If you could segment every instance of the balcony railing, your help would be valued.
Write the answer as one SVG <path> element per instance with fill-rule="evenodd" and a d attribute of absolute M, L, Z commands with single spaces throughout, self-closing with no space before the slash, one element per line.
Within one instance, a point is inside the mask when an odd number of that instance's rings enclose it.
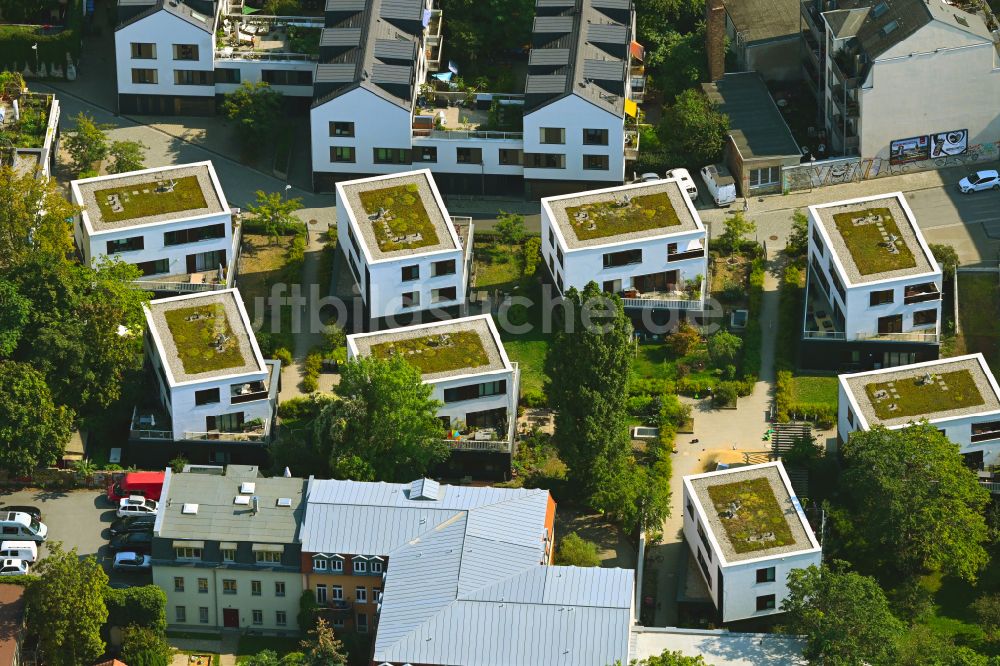
<path fill-rule="evenodd" d="M 637 130 L 626 130 L 624 134 L 624 155 L 626 160 L 637 160 L 639 149 L 640 136 Z"/>
<path fill-rule="evenodd" d="M 846 333 L 839 331 L 822 331 L 804 330 L 802 334 L 803 339 L 839 340 L 846 340 Z"/>
<path fill-rule="evenodd" d="M 488 451 L 504 453 L 511 453 L 511 441 L 491 440 L 457 439 L 457 440 L 448 439 L 444 440 L 451 450 L 464 451 Z"/>
<path fill-rule="evenodd" d="M 222 283 L 209 284 L 205 283 L 191 283 L 168 281 L 146 280 L 135 280 L 131 282 L 132 287 L 143 290 L 150 291 L 158 291 L 184 293 L 193 293 L 225 289 L 226 285 Z"/>
<path fill-rule="evenodd" d="M 681 261 L 691 259 L 700 259 L 705 257 L 704 248 L 698 248 L 690 250 L 672 253 L 668 253 L 667 258 L 667 262 L 676 261 Z"/>
<path fill-rule="evenodd" d="M 941 300 L 941 293 L 936 291 L 932 292 L 925 292 L 908 295 L 904 295 L 904 304 L 908 305 Z"/>
<path fill-rule="evenodd" d="M 832 63 L 831 67 L 836 81 L 850 88 L 854 88 L 858 86 L 859 80 L 857 76 L 851 76 L 844 72 L 841 68 L 837 58 L 831 58 Z"/>
<path fill-rule="evenodd" d="M 426 138 L 438 140 L 468 140 L 472 139 L 483 140 L 500 140 L 523 141 L 523 132 L 496 131 L 494 130 L 445 130 L 419 128 L 411 130 L 413 138 Z"/>
<path fill-rule="evenodd" d="M 970 440 L 972 443 L 976 443 L 993 440 L 1000 439 L 1000 432 L 996 431 L 992 431 L 990 432 L 972 433 Z"/>
<path fill-rule="evenodd" d="M 940 338 L 939 334 L 935 332 L 928 333 L 924 332 L 902 332 L 884 333 L 867 331 L 858 333 L 855 337 L 860 340 L 908 341 L 915 342 L 938 343 Z"/>
<path fill-rule="evenodd" d="M 631 298 L 622 298 L 623 306 L 627 308 L 654 309 L 695 310 L 699 311 L 703 309 L 703 302 L 700 298 L 696 300 L 678 299 Z"/>
<path fill-rule="evenodd" d="M 320 60 L 318 55 L 297 53 L 239 50 L 235 50 L 228 47 L 221 49 L 215 49 L 215 60 L 232 61 L 277 62 L 312 62 Z"/>

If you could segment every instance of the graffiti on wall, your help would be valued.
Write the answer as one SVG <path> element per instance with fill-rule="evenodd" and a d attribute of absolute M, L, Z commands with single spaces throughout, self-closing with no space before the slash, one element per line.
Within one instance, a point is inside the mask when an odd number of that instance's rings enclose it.
<path fill-rule="evenodd" d="M 997 160 L 1000 155 L 1000 141 L 968 145 L 967 132 L 965 132 L 965 152 L 952 153 L 944 149 L 945 135 L 952 135 L 952 139 L 960 139 L 955 131 L 931 136 L 932 140 L 943 136 L 941 156 L 913 162 L 893 163 L 891 159 L 848 157 L 814 162 L 783 168 L 782 175 L 783 193 L 844 183 L 855 182 L 887 176 L 965 165 L 985 161 Z M 962 141 L 953 141 L 950 148 L 955 149 Z M 930 151 L 933 155 L 933 144 Z"/>

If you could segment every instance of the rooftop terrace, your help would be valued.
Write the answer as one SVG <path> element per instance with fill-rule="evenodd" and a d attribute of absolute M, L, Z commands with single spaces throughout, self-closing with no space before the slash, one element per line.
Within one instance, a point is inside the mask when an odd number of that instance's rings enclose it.
<path fill-rule="evenodd" d="M 240 16 L 233 15 L 223 21 L 222 34 L 216 38 L 216 57 L 220 59 L 233 59 L 318 61 L 322 20 L 305 18 Z"/>
<path fill-rule="evenodd" d="M 14 104 L 12 100 L 0 100 L 0 150 L 7 147 L 22 148 L 40 148 L 44 146 L 52 103 L 54 95 L 31 93 L 21 95 L 17 101 L 18 113 L 14 112 Z"/>
<path fill-rule="evenodd" d="M 682 232 L 698 230 L 702 225 L 691 212 L 685 195 L 675 181 L 658 181 L 638 186 L 625 186 L 545 199 L 569 249 L 573 249 Z"/>

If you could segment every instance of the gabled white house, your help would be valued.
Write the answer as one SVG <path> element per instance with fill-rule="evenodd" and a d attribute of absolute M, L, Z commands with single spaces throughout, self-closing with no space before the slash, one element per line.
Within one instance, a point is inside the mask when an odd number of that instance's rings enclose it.
<path fill-rule="evenodd" d="M 782 602 L 788 596 L 787 577 L 792 570 L 821 564 L 822 551 L 780 460 L 683 477 L 683 533 L 723 623 L 772 615 L 780 612 Z"/>
<path fill-rule="evenodd" d="M 465 303 L 470 268 L 473 230 L 471 222 L 459 227 L 449 215 L 429 169 L 399 174 L 393 174 L 337 183 L 336 192 L 338 243 L 357 282 L 367 325 L 410 323 L 424 316 L 448 316 Z"/>
<path fill-rule="evenodd" d="M 75 242 L 85 264 L 94 265 L 109 256 L 138 266 L 144 275 L 139 286 L 157 291 L 187 292 L 213 290 L 232 285 L 240 235 L 211 161 L 159 168 L 71 181 L 72 201 L 82 209 L 74 221 Z"/>
<path fill-rule="evenodd" d="M 491 316 L 485 314 L 448 321 L 412 326 L 374 333 L 349 335 L 347 339 L 348 359 L 364 356 L 389 357 L 396 354 L 419 369 L 424 383 L 432 386 L 432 397 L 442 403 L 437 413 L 446 430 L 448 444 L 453 451 L 499 452 L 510 456 L 516 422 L 520 375 L 518 365 L 509 360 Z M 504 461 L 509 470 L 509 458 Z"/>
<path fill-rule="evenodd" d="M 561 294 L 574 287 L 580 290 L 593 280 L 606 292 L 621 295 L 626 308 L 648 308 L 701 311 L 704 306 L 707 271 L 707 232 L 691 202 L 675 180 L 655 181 L 541 199 L 542 256 Z"/>
<path fill-rule="evenodd" d="M 836 369 L 847 367 L 867 369 L 900 365 L 937 358 L 940 332 L 940 316 L 943 281 L 942 272 L 928 246 L 902 193 L 898 192 L 812 206 L 808 210 L 808 283 L 802 340 L 813 344 L 803 365 Z"/>
<path fill-rule="evenodd" d="M 266 444 L 269 440 L 276 410 L 280 363 L 263 359 L 238 290 L 227 290 L 152 300 L 145 308 L 147 327 L 145 343 L 147 360 L 154 379 L 134 412 L 131 436 L 133 440 L 155 440 L 179 442 L 238 442 L 244 444 Z"/>
<path fill-rule="evenodd" d="M 1000 389 L 982 354 L 978 353 L 903 366 L 839 376 L 838 431 L 840 438 L 846 441 L 852 432 L 868 430 L 878 424 L 895 431 L 925 419 L 961 447 L 960 451 L 970 465 L 980 468 L 1000 463 Z"/>

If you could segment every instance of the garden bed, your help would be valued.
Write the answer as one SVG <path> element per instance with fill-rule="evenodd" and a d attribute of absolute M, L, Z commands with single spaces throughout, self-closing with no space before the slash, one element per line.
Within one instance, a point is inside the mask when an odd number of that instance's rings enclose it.
<path fill-rule="evenodd" d="M 996 273 L 963 273 L 959 272 L 958 279 L 960 332 L 956 337 L 955 354 L 982 352 L 994 374 L 1000 373 L 1000 287 Z"/>
<path fill-rule="evenodd" d="M 712 297 L 728 305 L 745 308 L 748 302 L 747 289 L 747 283 L 751 268 L 751 260 L 741 255 L 737 255 L 730 257 L 713 257 L 711 265 L 711 279 L 709 290 Z"/>

